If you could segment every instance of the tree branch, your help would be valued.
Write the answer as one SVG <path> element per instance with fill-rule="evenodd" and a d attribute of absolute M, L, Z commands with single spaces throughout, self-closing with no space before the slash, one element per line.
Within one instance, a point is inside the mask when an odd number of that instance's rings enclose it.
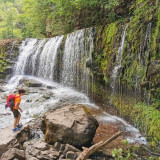
<path fill-rule="evenodd" d="M 85 160 L 91 155 L 95 152 L 102 149 L 102 148 L 111 142 L 122 134 L 124 132 L 119 132 L 117 133 L 109 139 L 105 141 L 101 141 L 98 143 L 97 143 L 89 148 L 82 147 L 83 151 L 82 152 L 78 157 L 76 160 Z"/>

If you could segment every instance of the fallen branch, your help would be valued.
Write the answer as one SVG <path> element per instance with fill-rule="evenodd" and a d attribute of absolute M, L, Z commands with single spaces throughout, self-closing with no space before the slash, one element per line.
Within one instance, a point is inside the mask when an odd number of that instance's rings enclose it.
<path fill-rule="evenodd" d="M 89 148 L 82 147 L 83 151 L 78 157 L 76 160 L 85 160 L 91 155 L 95 152 L 102 149 L 102 148 L 111 142 L 122 134 L 124 132 L 119 132 L 117 133 L 109 139 L 105 141 L 100 141 L 102 142 L 97 143 Z"/>

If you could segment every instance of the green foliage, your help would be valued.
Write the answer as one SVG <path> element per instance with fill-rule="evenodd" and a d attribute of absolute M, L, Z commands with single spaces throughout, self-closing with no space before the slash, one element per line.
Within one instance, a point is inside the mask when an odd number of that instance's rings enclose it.
<path fill-rule="evenodd" d="M 119 23 L 115 22 L 113 23 L 111 23 L 102 28 L 103 27 L 98 27 L 97 30 L 97 37 L 95 43 L 95 51 L 96 49 L 95 58 L 95 65 L 96 65 L 102 68 L 99 69 L 102 70 L 102 74 L 103 72 L 105 82 L 108 83 L 109 81 L 107 76 L 106 73 L 109 68 L 108 66 L 112 63 L 113 54 L 116 48 L 114 47 L 114 43 L 117 39 L 117 37 L 118 27 Z"/>
<path fill-rule="evenodd" d="M 155 147 L 159 145 L 160 137 L 160 112 L 157 108 L 157 107 L 159 100 L 155 100 L 153 104 L 151 105 L 143 103 L 139 103 L 135 104 L 133 101 L 131 105 L 131 102 L 132 100 L 126 100 L 129 101 L 130 101 L 130 103 L 126 102 L 127 101 L 123 99 L 120 100 L 116 97 L 114 100 L 115 106 L 116 106 L 118 110 L 122 110 L 120 111 L 123 117 L 129 117 L 137 128 L 139 128 L 141 132 L 145 134 L 149 143 L 153 146 Z"/>
<path fill-rule="evenodd" d="M 11 38 L 15 38 L 20 37 L 20 38 L 22 37 L 21 30 L 18 26 L 17 28 L 18 20 L 18 18 L 19 12 L 17 8 L 15 7 L 13 2 L 7 1 L 6 2 L 4 1 L 6 3 L 2 3 L 1 1 L 0 10 L 0 39 Z"/>
<path fill-rule="evenodd" d="M 113 156 L 115 160 L 122 160 L 123 159 L 122 152 L 123 151 L 121 147 L 120 149 L 114 149 L 112 153 L 112 157 Z"/>
<path fill-rule="evenodd" d="M 126 140 L 122 140 L 122 143 L 124 143 L 126 147 L 118 149 L 114 149 L 112 152 L 112 156 L 113 156 L 115 160 L 130 160 L 134 159 L 143 160 L 159 160 L 160 156 L 159 158 L 156 156 L 150 156 L 150 155 L 149 153 L 148 155 L 149 151 L 146 156 L 145 151 L 143 147 L 142 148 L 135 145 L 129 145 L 128 141 Z"/>
<path fill-rule="evenodd" d="M 70 32 L 76 29 L 82 29 L 80 28 L 90 27 L 94 25 L 99 25 L 114 21 L 116 19 L 116 15 L 114 9 L 120 3 L 119 0 L 109 1 L 99 0 L 53 0 L 1 0 L 0 3 L 1 4 L 0 9 L 0 39 L 7 38 L 12 38 L 33 37 L 40 38 L 53 36 Z"/>
<path fill-rule="evenodd" d="M 23 37 L 34 37 L 41 38 L 46 37 L 46 29 L 47 17 L 50 12 L 49 3 L 45 1 L 41 0 L 24 0 L 22 9 L 23 13 L 19 15 L 19 19 L 22 24 L 23 24 L 21 28 L 23 33 Z"/>
<path fill-rule="evenodd" d="M 157 13 L 156 16 L 157 14 L 156 19 L 156 23 L 153 34 L 153 40 L 152 44 L 154 45 L 152 45 L 153 51 L 153 56 L 154 58 L 152 59 L 156 59 L 160 58 L 160 43 L 159 42 L 160 38 L 159 40 L 160 26 L 160 6 L 158 5 L 156 12 Z M 159 4 L 159 1 L 158 2 Z"/>

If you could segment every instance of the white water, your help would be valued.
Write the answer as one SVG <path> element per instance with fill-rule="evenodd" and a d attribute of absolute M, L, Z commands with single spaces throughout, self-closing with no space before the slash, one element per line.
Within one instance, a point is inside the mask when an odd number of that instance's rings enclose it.
<path fill-rule="evenodd" d="M 136 142 L 142 144 L 147 144 L 145 137 L 144 137 L 140 134 L 139 130 L 135 128 L 131 125 L 129 124 L 124 120 L 123 119 L 116 116 L 109 115 L 108 113 L 103 113 L 105 114 L 97 118 L 101 121 L 108 123 L 116 124 L 118 123 L 119 128 L 120 128 L 126 132 L 127 136 L 126 138 L 129 143 L 134 143 Z"/>
<path fill-rule="evenodd" d="M 22 43 L 20 47 L 20 53 L 21 53 L 18 59 L 18 61 L 16 65 L 14 71 L 15 69 L 14 75 L 29 75 L 36 76 L 49 79 L 52 80 L 54 79 L 54 70 L 57 63 L 57 55 L 61 44 L 63 39 L 63 36 L 59 36 L 49 39 L 44 39 L 40 40 L 34 39 L 27 39 L 24 41 Z"/>
<path fill-rule="evenodd" d="M 41 40 L 33 39 L 26 39 L 22 44 L 20 48 L 20 52 L 18 60 L 15 66 L 15 72 L 13 76 L 5 87 L 6 92 L 5 94 L 13 93 L 17 86 L 19 86 L 20 80 L 26 79 L 30 79 L 35 80 L 43 84 L 43 86 L 39 88 L 29 88 L 29 94 L 22 97 L 21 107 L 23 110 L 21 121 L 24 123 L 28 122 L 36 116 L 41 116 L 50 109 L 57 107 L 63 103 L 84 104 L 88 107 L 94 108 L 98 110 L 102 110 L 99 107 L 92 103 L 90 101 L 87 95 L 76 91 L 75 90 L 61 85 L 53 81 L 53 77 L 54 67 L 57 63 L 56 58 L 60 48 L 62 42 L 63 36 L 59 36 L 51 39 L 45 39 Z M 68 35 L 65 46 L 63 67 L 61 80 L 63 85 L 68 85 L 72 88 L 75 84 L 74 78 L 77 78 L 76 85 L 78 85 L 78 81 L 82 80 L 82 85 L 80 86 L 82 90 L 88 90 L 88 71 L 85 64 L 87 58 L 91 58 L 91 54 L 93 50 L 93 36 L 90 30 L 88 30 L 89 39 L 85 38 L 84 30 L 81 30 Z M 105 112 L 102 116 L 97 115 L 96 118 L 107 123 L 121 123 L 122 130 L 126 132 L 132 132 L 133 136 L 128 136 L 128 140 L 132 138 L 132 142 L 136 142 L 146 144 L 145 138 L 142 142 L 141 138 L 137 138 L 140 134 L 138 130 L 132 126 L 127 124 L 124 120 L 118 117 L 109 115 L 109 114 Z M 12 115 L 4 115 L 10 113 L 10 111 L 4 109 L 5 100 L 2 102 L 3 108 L 0 112 L 1 116 L 0 117 L 0 128 L 3 128 L 9 125 L 13 124 L 13 119 Z M 83 72 L 82 73 L 78 73 L 78 68 L 76 67 L 81 67 Z M 44 97 L 45 96 L 51 97 L 47 101 Z M 46 86 L 51 86 L 53 89 L 47 89 Z M 77 76 L 80 74 L 80 78 Z"/>
<path fill-rule="evenodd" d="M 15 83 L 13 83 L 13 87 L 10 83 L 10 89 L 8 89 L 8 93 L 13 92 L 19 83 L 19 80 L 24 79 L 28 79 L 35 80 L 43 84 L 43 87 L 39 88 L 28 88 L 30 89 L 30 93 L 22 97 L 21 107 L 23 111 L 21 121 L 22 119 L 22 123 L 24 123 L 28 122 L 34 118 L 34 117 L 41 116 L 46 112 L 53 108 L 57 107 L 61 104 L 63 103 L 76 104 L 83 104 L 90 108 L 95 108 L 93 109 L 99 110 L 99 107 L 92 103 L 90 103 L 90 101 L 87 95 L 76 91 L 70 88 L 62 86 L 60 84 L 43 79 L 31 76 L 17 76 L 19 77 L 14 77 Z M 120 130 L 124 131 L 126 138 L 130 143 L 134 143 L 147 144 L 146 140 L 145 139 L 136 128 L 129 124 L 124 120 L 121 118 L 114 116 L 111 115 L 103 111 L 101 116 L 97 115 L 95 115 L 96 119 L 100 122 L 103 122 L 113 124 L 118 124 Z M 13 117 L 9 109 L 5 110 L 3 106 L 1 111 L 0 114 L 4 114 L 4 116 L 0 116 L 0 121 L 1 123 L 0 128 L 3 128 L 9 125 L 13 125 Z M 51 86 L 55 89 L 50 89 L 44 88 L 47 86 Z M 45 95 L 50 97 L 50 99 L 46 100 L 43 96 Z M 5 89 L 9 88 L 7 84 Z M 3 105 L 5 104 L 3 101 Z"/>
<path fill-rule="evenodd" d="M 64 51 L 63 60 L 63 66 L 61 78 L 61 82 L 63 85 L 75 88 L 75 87 L 82 91 L 83 91 L 86 93 L 88 93 L 88 89 L 89 75 L 89 70 L 86 66 L 86 62 L 87 58 L 88 58 L 92 59 L 91 54 L 93 51 L 93 36 L 92 29 L 87 29 L 89 30 L 80 30 L 67 35 Z M 86 32 L 89 35 L 86 39 Z"/>
<path fill-rule="evenodd" d="M 117 85 L 117 78 L 119 73 L 122 66 L 121 62 L 122 64 L 122 58 L 124 47 L 125 41 L 126 33 L 128 26 L 129 25 L 127 25 L 124 30 L 121 40 L 121 42 L 120 46 L 118 50 L 118 54 L 116 56 L 116 60 L 114 68 L 112 72 L 112 78 L 111 87 L 113 91 L 114 93 Z"/>

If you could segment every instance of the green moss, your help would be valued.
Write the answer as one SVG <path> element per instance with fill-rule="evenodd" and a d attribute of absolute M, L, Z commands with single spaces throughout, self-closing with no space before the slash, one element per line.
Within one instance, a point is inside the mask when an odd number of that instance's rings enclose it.
<path fill-rule="evenodd" d="M 120 99 L 116 97 L 112 97 L 112 101 L 113 101 L 117 109 L 120 111 L 121 115 L 122 116 L 127 118 L 130 119 L 135 126 L 140 129 L 141 133 L 145 133 L 144 134 L 147 138 L 148 142 L 153 146 L 155 147 L 159 145 L 160 137 L 160 111 L 159 111 L 154 107 L 158 105 L 155 103 L 151 104 L 153 105 L 148 105 L 144 103 L 140 103 L 136 104 L 134 102 L 136 101 L 128 99 L 126 102 L 124 99 Z M 127 102 L 131 101 L 130 102 L 130 103 Z"/>
<path fill-rule="evenodd" d="M 104 79 L 102 80 L 106 81 L 107 84 L 109 81 L 106 75 L 106 73 L 110 66 L 112 62 L 112 58 L 114 54 L 114 43 L 116 42 L 117 38 L 118 27 L 119 23 L 117 22 L 115 22 L 102 27 L 97 28 L 97 32 L 95 44 L 95 65 L 97 66 L 99 71 L 97 72 L 102 72 Z"/>
<path fill-rule="evenodd" d="M 153 54 L 153 58 L 151 59 L 155 59 L 160 58 L 160 44 L 159 40 L 160 40 L 159 36 L 160 32 L 160 6 L 158 9 L 157 7 L 157 12 L 156 16 L 157 14 L 155 28 L 154 29 L 152 38 L 153 38 L 152 44 Z"/>

